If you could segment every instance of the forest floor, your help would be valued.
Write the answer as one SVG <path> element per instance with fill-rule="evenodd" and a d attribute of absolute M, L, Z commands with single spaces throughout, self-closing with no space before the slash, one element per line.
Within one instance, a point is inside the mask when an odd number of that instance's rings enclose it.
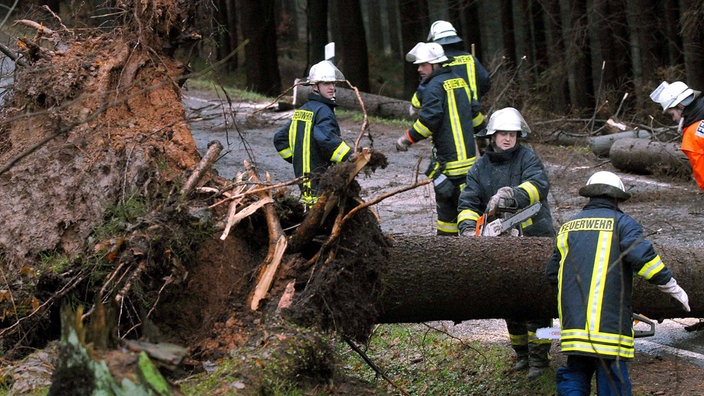
<path fill-rule="evenodd" d="M 619 175 L 633 197 L 622 205 L 623 210 L 641 222 L 649 239 L 657 245 L 676 245 L 699 249 L 703 247 L 700 230 L 704 215 L 701 192 L 692 180 L 674 178 L 663 175 L 635 175 L 617 171 L 606 158 L 597 158 L 587 147 L 563 146 L 541 143 L 541 135 L 551 131 L 535 129 L 527 142 L 541 158 L 548 172 L 551 184 L 549 201 L 556 227 L 578 212 L 586 201 L 576 193 L 592 173 L 601 170 L 613 171 Z M 260 174 L 269 173 L 274 183 L 293 179 L 292 167 L 278 156 L 272 144 L 273 133 L 290 118 L 290 111 L 261 111 L 252 116 L 253 110 L 263 108 L 264 102 L 245 102 L 233 104 L 234 123 L 225 128 L 222 116 L 222 99 L 210 92 L 186 89 L 184 93 L 184 102 L 194 138 L 200 151 L 204 152 L 208 142 L 218 139 L 225 147 L 224 154 L 215 165 L 220 175 L 231 179 L 246 159 L 254 161 Z M 368 200 L 414 183 L 417 168 L 424 169 L 430 149 L 429 142 L 421 142 L 402 154 L 395 151 L 395 140 L 409 125 L 372 119 L 359 145 L 381 151 L 387 156 L 389 165 L 365 177 L 358 177 L 364 199 Z M 641 394 L 664 395 L 704 395 L 702 384 L 704 368 L 666 355 L 638 352 L 629 368 L 634 388 Z M 383 231 L 388 234 L 434 235 L 435 231 L 435 211 L 432 188 L 425 185 L 410 191 L 394 195 L 373 206 Z M 509 346 L 502 321 L 489 321 L 472 321 L 451 327 L 458 337 Z M 338 112 L 343 137 L 350 145 L 357 139 L 361 129 L 361 119 L 350 112 Z M 554 342 L 552 369 L 564 363 L 564 357 L 559 351 L 559 343 Z"/>

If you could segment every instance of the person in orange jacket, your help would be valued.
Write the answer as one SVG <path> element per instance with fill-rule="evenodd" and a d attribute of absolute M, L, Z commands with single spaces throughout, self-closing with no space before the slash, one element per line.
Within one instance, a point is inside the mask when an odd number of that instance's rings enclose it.
<path fill-rule="evenodd" d="M 693 90 L 680 80 L 672 83 L 662 82 L 650 95 L 651 100 L 661 105 L 664 114 L 671 116 L 673 121 L 678 123 L 679 129 L 682 133 L 682 140 L 681 149 L 689 159 L 693 172 L 694 178 L 700 188 L 704 191 L 704 98 L 699 91 Z"/>

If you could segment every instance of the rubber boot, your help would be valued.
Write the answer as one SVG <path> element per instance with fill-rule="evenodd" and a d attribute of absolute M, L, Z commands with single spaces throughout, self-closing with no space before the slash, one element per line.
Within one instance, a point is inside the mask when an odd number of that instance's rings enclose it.
<path fill-rule="evenodd" d="M 532 380 L 538 378 L 545 372 L 546 372 L 549 366 L 549 352 L 551 347 L 551 343 L 529 343 L 528 350 L 528 357 L 529 365 L 528 378 Z"/>
<path fill-rule="evenodd" d="M 516 357 L 516 362 L 513 367 L 513 371 L 518 371 L 527 370 L 529 367 L 529 353 L 528 346 L 522 346 L 514 345 L 513 347 L 516 353 L 517 359 Z"/>

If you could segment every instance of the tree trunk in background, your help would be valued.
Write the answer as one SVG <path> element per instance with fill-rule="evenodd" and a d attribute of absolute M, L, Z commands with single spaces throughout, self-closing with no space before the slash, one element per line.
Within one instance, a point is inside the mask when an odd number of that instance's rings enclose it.
<path fill-rule="evenodd" d="M 277 96 L 281 90 L 276 39 L 276 27 L 274 15 L 274 2 L 266 2 L 240 1 L 241 19 L 244 40 L 249 39 L 249 43 L 245 48 L 245 56 L 247 60 L 246 74 L 247 80 L 247 88 L 255 92 L 270 96 Z"/>
<path fill-rule="evenodd" d="M 486 68 L 488 67 L 487 63 L 490 59 L 482 53 L 482 43 L 480 29 L 478 6 L 477 2 L 470 2 L 469 4 L 465 4 L 461 11 L 462 31 L 462 37 L 467 51 L 471 53 L 472 51 L 472 45 L 474 45 L 474 54 Z"/>
<path fill-rule="evenodd" d="M 298 39 L 298 30 L 296 14 L 297 12 L 295 3 L 287 0 L 277 0 L 276 11 L 275 13 L 278 36 L 277 47 L 289 58 L 293 59 L 293 48 L 299 40 Z"/>
<path fill-rule="evenodd" d="M 643 44 L 640 31 L 644 22 L 642 11 L 645 6 L 642 1 L 636 0 L 626 0 L 626 15 L 628 30 L 629 52 L 631 60 L 631 66 L 634 86 L 638 87 L 643 85 L 643 78 L 644 74 L 643 65 Z"/>
<path fill-rule="evenodd" d="M 703 5 L 701 0 L 679 0 L 681 12 L 680 17 L 681 32 L 685 62 L 686 75 L 686 83 L 695 89 L 699 90 L 704 89 L 704 70 L 701 69 L 704 62 L 704 29 L 702 26 L 702 9 Z"/>
<path fill-rule="evenodd" d="M 500 7 L 497 7 L 495 2 L 480 1 L 477 5 L 478 13 L 480 34 L 482 38 L 481 47 L 484 58 L 491 59 L 505 55 L 503 46 L 504 40 L 504 30 L 502 18 L 502 13 Z"/>
<path fill-rule="evenodd" d="M 382 28 L 381 15 L 382 10 L 380 1 L 367 1 L 363 2 L 366 4 L 366 14 L 368 15 L 367 34 L 367 41 L 369 50 L 377 57 L 383 53 L 385 45 L 384 36 Z"/>
<path fill-rule="evenodd" d="M 390 55 L 392 59 L 396 59 L 403 60 L 403 55 L 404 55 L 401 44 L 400 23 L 399 4 L 399 0 L 387 0 L 387 10 L 386 14 L 388 18 L 389 39 Z"/>
<path fill-rule="evenodd" d="M 426 40 L 429 29 L 429 20 L 427 12 L 428 8 L 426 0 L 399 0 L 399 6 L 401 26 L 403 67 L 404 75 L 404 98 L 410 100 L 418 87 L 419 81 L 419 76 L 417 72 L 417 66 L 405 61 L 405 54 L 409 51 L 419 42 Z"/>
<path fill-rule="evenodd" d="M 565 44 L 564 58 L 566 62 L 567 74 L 567 80 L 569 92 L 569 99 L 573 111 L 585 111 L 593 108 L 594 104 L 587 95 L 587 87 L 591 87 L 591 79 L 587 78 L 589 60 L 588 47 L 584 45 L 587 32 L 583 15 L 585 15 L 581 2 L 573 0 L 559 0 L 562 31 L 562 39 Z"/>
<path fill-rule="evenodd" d="M 680 28 L 679 23 L 679 17 L 680 15 L 678 3 L 674 1 L 665 1 L 663 5 L 663 11 L 659 16 L 658 21 L 663 31 L 664 39 L 662 46 L 665 50 L 664 56 L 659 62 L 664 64 L 673 65 L 684 62 L 683 53 L 681 49 L 681 38 L 679 35 Z"/>
<path fill-rule="evenodd" d="M 595 95 L 595 101 L 598 107 L 606 99 L 603 95 L 605 86 L 616 84 L 612 79 L 616 67 L 610 55 L 610 50 L 613 46 L 613 39 L 612 32 L 609 21 L 609 17 L 613 18 L 613 15 L 609 14 L 608 0 L 587 0 L 587 17 L 589 33 L 589 40 L 591 56 L 591 73 Z M 600 92 L 600 83 L 602 88 Z"/>
<path fill-rule="evenodd" d="M 309 48 L 308 52 L 309 56 L 307 66 L 311 66 L 316 63 L 324 59 L 324 48 L 328 41 L 328 4 L 327 0 L 308 0 L 307 14 L 308 18 L 308 38 Z"/>
<path fill-rule="evenodd" d="M 337 11 L 340 33 L 339 44 L 336 44 L 336 63 L 347 79 L 360 90 L 365 92 L 369 92 L 369 71 L 367 45 L 365 37 L 365 30 L 359 0 L 336 0 Z"/>
<path fill-rule="evenodd" d="M 528 237 L 497 237 L 453 238 L 430 236 L 395 236 L 388 263 L 384 267 L 381 282 L 386 288 L 379 305 L 382 313 L 378 323 L 416 323 L 439 320 L 452 320 L 456 322 L 473 319 L 513 318 L 524 319 L 546 316 L 557 317 L 556 293 L 547 281 L 545 273 L 546 265 L 555 245 L 554 238 Z M 634 275 L 633 311 L 654 319 L 689 317 L 701 317 L 704 313 L 704 252 L 669 246 L 657 246 L 656 250 L 689 296 L 692 312 L 686 313 L 676 301 L 639 277 Z"/>
<path fill-rule="evenodd" d="M 528 91 L 532 81 L 530 78 L 531 69 L 535 68 L 528 65 L 536 65 L 536 59 L 531 52 L 531 44 L 533 41 L 530 34 L 530 29 L 531 17 L 528 5 L 529 0 L 512 0 L 512 7 L 514 54 L 516 63 L 520 65 L 522 57 L 526 58 L 527 65 L 522 66 L 517 77 L 517 83 L 521 85 L 521 90 Z"/>
<path fill-rule="evenodd" d="M 563 60 L 564 47 L 560 39 L 560 35 L 561 29 L 559 15 L 559 5 L 557 0 L 549 0 L 544 3 L 544 8 L 543 18 L 545 35 L 547 66 L 548 71 L 545 73 L 547 80 L 546 84 L 549 91 L 546 95 L 549 95 L 548 102 L 552 104 L 552 108 L 557 112 L 561 112 L 568 109 L 568 102 L 566 94 L 564 74 L 565 63 Z"/>
<path fill-rule="evenodd" d="M 216 6 L 215 19 L 219 27 L 216 31 L 217 33 L 217 58 L 222 59 L 232 52 L 239 44 L 237 32 L 237 13 L 235 4 L 235 0 L 218 0 Z M 231 72 L 237 69 L 239 57 L 237 54 L 227 60 L 223 66 L 224 69 Z"/>

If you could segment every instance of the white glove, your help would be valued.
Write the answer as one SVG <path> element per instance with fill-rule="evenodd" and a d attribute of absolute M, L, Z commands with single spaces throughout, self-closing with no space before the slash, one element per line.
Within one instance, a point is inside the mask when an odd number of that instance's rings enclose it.
<path fill-rule="evenodd" d="M 487 205 L 486 212 L 490 215 L 494 214 L 499 203 L 503 199 L 514 199 L 514 193 L 512 187 L 507 186 L 499 189 L 490 199 Z"/>
<path fill-rule="evenodd" d="M 396 142 L 396 147 L 397 151 L 408 151 L 408 148 L 412 143 L 408 138 L 405 132 L 404 135 L 399 138 Z"/>
<path fill-rule="evenodd" d="M 414 117 L 419 113 L 419 109 L 413 106 L 414 105 L 409 105 L 409 113 L 410 117 Z"/>
<path fill-rule="evenodd" d="M 688 294 L 678 285 L 674 277 L 673 276 L 666 284 L 657 286 L 663 292 L 669 294 L 681 303 L 686 311 L 689 312 L 691 311 L 689 304 Z"/>
<path fill-rule="evenodd" d="M 468 237 L 472 237 L 476 236 L 476 222 L 472 221 L 468 221 L 467 226 L 464 230 L 460 235 L 461 236 Z"/>

